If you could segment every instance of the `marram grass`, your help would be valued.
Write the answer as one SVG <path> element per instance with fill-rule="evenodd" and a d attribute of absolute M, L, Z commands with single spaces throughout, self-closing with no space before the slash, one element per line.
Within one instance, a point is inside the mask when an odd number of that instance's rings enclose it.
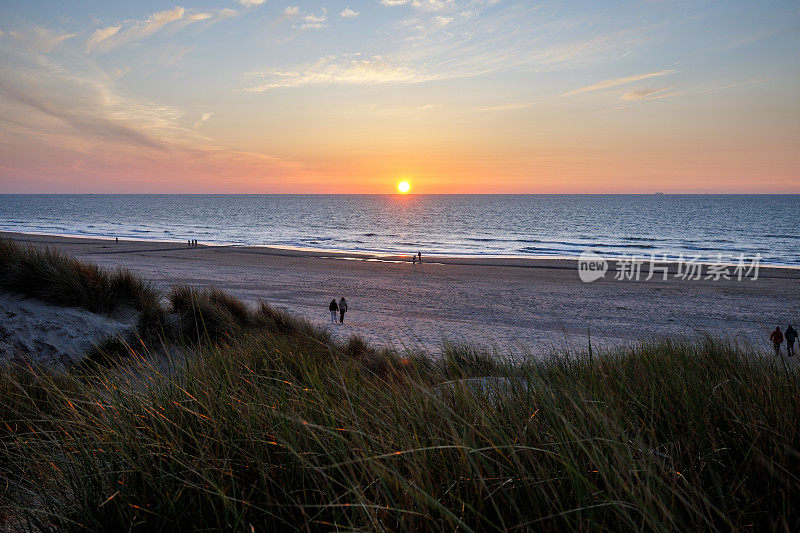
<path fill-rule="evenodd" d="M 165 315 L 177 316 L 175 358 L 133 347 L 121 366 L 75 369 L 62 373 L 20 365 L 6 367 L 0 377 L 0 518 L 3 528 L 14 530 L 105 531 L 252 530 L 626 530 L 797 530 L 800 526 L 800 378 L 797 367 L 712 338 L 683 341 L 663 340 L 587 357 L 571 355 L 513 364 L 470 346 L 447 345 L 441 359 L 374 349 L 357 338 L 340 345 L 308 324 L 267 307 L 243 310 L 227 295 L 184 288 L 173 291 Z M 208 312 L 216 333 L 204 329 Z"/>

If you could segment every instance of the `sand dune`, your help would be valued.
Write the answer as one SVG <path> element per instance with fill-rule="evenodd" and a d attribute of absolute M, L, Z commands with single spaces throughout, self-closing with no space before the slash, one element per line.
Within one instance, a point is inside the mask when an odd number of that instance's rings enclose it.
<path fill-rule="evenodd" d="M 51 305 L 32 299 L 24 299 L 8 294 L 0 294 L 0 364 L 15 359 L 35 362 L 54 367 L 61 367 L 80 358 L 95 345 L 110 337 L 124 336 L 132 330 L 132 317 L 129 321 L 122 317 L 114 319 L 79 309 L 67 308 Z"/>

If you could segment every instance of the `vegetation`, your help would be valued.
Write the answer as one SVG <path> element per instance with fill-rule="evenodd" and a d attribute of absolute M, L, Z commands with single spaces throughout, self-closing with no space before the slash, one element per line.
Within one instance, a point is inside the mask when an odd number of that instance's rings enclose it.
<path fill-rule="evenodd" d="M 123 268 L 111 273 L 106 272 L 94 265 L 79 261 L 69 256 L 49 248 L 22 246 L 13 241 L 0 238 L 0 290 L 13 292 L 57 305 L 77 307 L 100 313 L 112 313 L 127 307 L 140 311 L 158 307 L 158 293 L 148 284 Z"/>
<path fill-rule="evenodd" d="M 561 355 L 511 364 L 494 353 L 468 346 L 446 345 L 440 359 L 375 349 L 357 337 L 340 344 L 309 324 L 264 305 L 254 310 L 223 293 L 181 287 L 169 293 L 166 328 L 181 342 L 160 355 L 129 346 L 129 357 L 122 366 L 75 369 L 57 374 L 42 368 L 10 366 L 0 376 L 0 520 L 6 529 L 83 531 L 229 529 L 233 530 L 314 529 L 426 530 L 603 529 L 667 530 L 796 529 L 800 526 L 800 417 L 798 368 L 710 338 L 687 341 L 663 340 L 603 354 Z"/>

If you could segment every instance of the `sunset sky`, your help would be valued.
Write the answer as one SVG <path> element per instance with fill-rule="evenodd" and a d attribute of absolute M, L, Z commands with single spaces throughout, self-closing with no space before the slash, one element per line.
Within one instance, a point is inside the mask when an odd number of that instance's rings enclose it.
<path fill-rule="evenodd" d="M 416 193 L 703 192 L 800 192 L 800 4 L 796 1 L 595 1 L 425 0 L 305 1 L 249 0 L 192 3 L 4 0 L 0 5 L 0 192 L 153 193 L 394 192 L 397 182 L 407 179 Z"/>

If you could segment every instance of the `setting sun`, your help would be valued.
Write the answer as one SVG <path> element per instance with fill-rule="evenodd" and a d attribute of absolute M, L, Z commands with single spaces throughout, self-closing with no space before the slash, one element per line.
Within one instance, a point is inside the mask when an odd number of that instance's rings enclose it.
<path fill-rule="evenodd" d="M 410 189 L 410 185 L 408 181 L 401 181 L 397 186 L 398 190 L 402 193 L 408 193 Z"/>

